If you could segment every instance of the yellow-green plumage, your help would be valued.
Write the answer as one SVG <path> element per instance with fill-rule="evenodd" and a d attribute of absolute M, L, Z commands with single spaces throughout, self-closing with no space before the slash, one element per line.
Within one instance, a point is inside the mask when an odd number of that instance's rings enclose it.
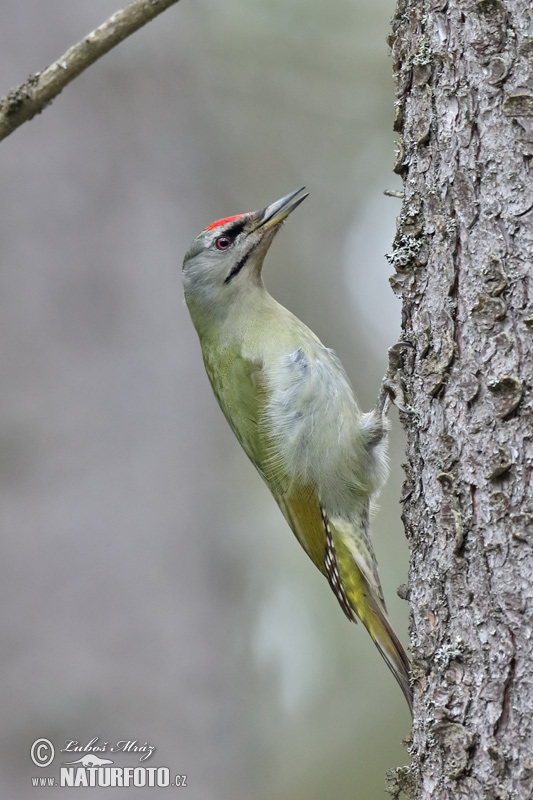
<path fill-rule="evenodd" d="M 302 200 L 295 193 L 264 210 L 213 224 L 198 236 L 184 259 L 184 284 L 186 300 L 200 339 L 205 366 L 216 398 L 237 439 L 268 486 L 297 539 L 319 570 L 325 575 L 348 619 L 363 621 L 411 705 L 407 658 L 388 621 L 369 532 L 370 503 L 382 485 L 386 472 L 386 425 L 380 412 L 361 413 L 341 363 L 304 324 L 272 298 L 262 284 L 261 269 L 264 256 L 284 217 Z"/>

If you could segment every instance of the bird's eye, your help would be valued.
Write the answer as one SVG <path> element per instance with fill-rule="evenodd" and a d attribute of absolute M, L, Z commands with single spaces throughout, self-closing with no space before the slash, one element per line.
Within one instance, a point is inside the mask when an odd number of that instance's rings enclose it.
<path fill-rule="evenodd" d="M 215 243 L 218 250 L 226 250 L 230 247 L 231 243 L 231 241 L 229 237 L 225 236 L 221 236 L 217 238 Z"/>

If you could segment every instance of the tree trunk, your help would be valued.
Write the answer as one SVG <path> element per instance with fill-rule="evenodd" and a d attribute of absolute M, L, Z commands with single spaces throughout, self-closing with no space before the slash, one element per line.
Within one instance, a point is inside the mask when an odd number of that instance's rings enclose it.
<path fill-rule="evenodd" d="M 520 799 L 533 798 L 533 524 L 531 407 L 533 308 L 530 263 L 533 251 L 533 181 L 529 171 L 533 149 L 533 44 L 529 0 L 398 0 L 391 39 L 397 95 L 395 128 L 401 136 L 395 171 L 403 175 L 405 194 L 392 256 L 394 290 L 403 300 L 403 337 L 415 346 L 405 357 L 404 374 L 407 401 L 415 412 L 404 419 L 409 440 L 404 493 L 404 522 L 411 549 L 410 599 L 415 706 L 411 767 L 396 771 L 396 787 L 417 798 Z"/>

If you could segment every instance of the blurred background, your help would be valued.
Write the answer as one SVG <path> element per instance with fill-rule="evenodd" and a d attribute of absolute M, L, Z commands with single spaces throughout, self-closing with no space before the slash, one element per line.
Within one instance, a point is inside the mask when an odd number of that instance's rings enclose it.
<path fill-rule="evenodd" d="M 234 439 L 211 394 L 194 331 L 182 299 L 180 273 L 183 254 L 196 233 L 216 218 L 262 207 L 305 183 L 311 194 L 271 247 L 264 274 L 268 289 L 340 354 L 365 409 L 373 405 L 386 364 L 386 348 L 398 339 L 400 308 L 388 284 L 390 269 L 383 255 L 390 250 L 400 201 L 383 196 L 383 190 L 400 188 L 393 173 L 393 93 L 386 39 L 394 0 L 183 0 L 83 73 L 47 110 L 2 142 L 0 156 L 0 327 L 1 391 L 0 730 L 1 793 L 6 797 L 68 797 L 73 790 L 32 788 L 30 776 L 59 775 L 60 754 L 49 769 L 36 769 L 28 756 L 33 740 L 45 736 L 60 750 L 66 740 L 135 740 L 157 747 L 147 764 L 187 774 L 186 800 L 384 799 L 385 770 L 408 761 L 401 741 L 410 729 L 404 698 L 363 627 L 348 624 L 327 584 L 301 550 L 266 489 Z M 1 94 L 48 64 L 117 9 L 119 0 L 3 0 L 0 12 Z M 403 441 L 396 414 L 392 413 L 391 477 L 374 524 L 375 544 L 392 623 L 406 643 L 407 606 L 396 597 L 396 587 L 406 579 L 407 557 L 399 506 Z M 114 798 L 113 789 L 91 789 L 91 796 Z M 118 755 L 114 764 L 135 766 L 137 759 Z M 164 790 L 135 789 L 139 799 Z"/>

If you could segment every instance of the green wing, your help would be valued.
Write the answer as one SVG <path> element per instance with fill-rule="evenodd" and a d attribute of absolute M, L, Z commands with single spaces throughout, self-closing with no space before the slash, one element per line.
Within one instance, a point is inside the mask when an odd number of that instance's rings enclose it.
<path fill-rule="evenodd" d="M 290 486 L 279 497 L 275 497 L 288 523 L 296 537 L 317 568 L 326 576 L 325 560 L 326 544 L 326 533 L 320 504 L 314 486 Z"/>
<path fill-rule="evenodd" d="M 260 430 L 260 423 L 266 400 L 261 375 L 263 363 L 256 363 L 244 358 L 235 350 L 229 347 L 212 354 L 209 350 L 204 350 L 204 364 L 216 398 L 230 426 L 239 442 L 258 471 L 265 477 L 263 466 L 266 460 L 265 445 Z"/>
<path fill-rule="evenodd" d="M 324 562 L 326 538 L 320 505 L 313 486 L 293 486 L 280 461 L 275 457 L 274 446 L 262 423 L 266 400 L 266 395 L 262 371 L 262 362 L 252 362 L 230 348 L 226 348 L 222 352 L 218 351 L 212 357 L 209 351 L 204 350 L 204 363 L 216 398 L 231 428 L 246 453 L 265 481 L 299 542 L 320 571 L 325 574 Z"/>

